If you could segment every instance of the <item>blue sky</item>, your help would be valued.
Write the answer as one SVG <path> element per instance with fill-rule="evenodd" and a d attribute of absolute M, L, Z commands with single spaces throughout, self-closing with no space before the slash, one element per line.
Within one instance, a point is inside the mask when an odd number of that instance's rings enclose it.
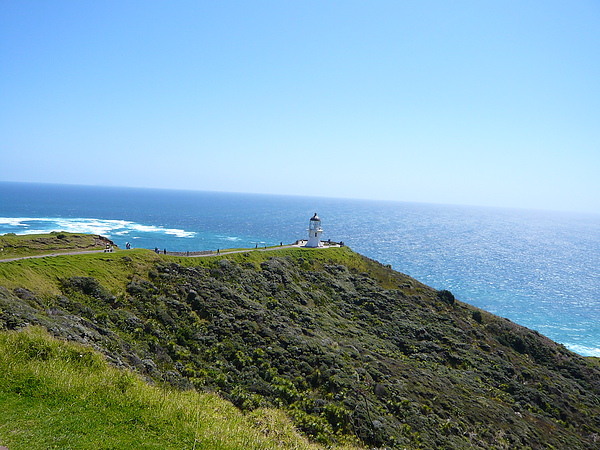
<path fill-rule="evenodd" d="M 270 1 L 39 1 L 1 0 L 0 11 L 0 180 L 286 194 L 600 212 L 600 1 L 565 1 Z"/>

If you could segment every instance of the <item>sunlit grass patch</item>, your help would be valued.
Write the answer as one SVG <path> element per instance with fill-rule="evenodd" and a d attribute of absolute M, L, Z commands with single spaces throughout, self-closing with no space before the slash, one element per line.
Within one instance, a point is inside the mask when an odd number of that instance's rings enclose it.
<path fill-rule="evenodd" d="M 93 350 L 74 343 L 65 342 L 52 338 L 40 327 L 30 327 L 20 332 L 0 332 L 0 443 L 13 450 L 39 448 L 82 449 L 134 449 L 138 448 L 183 449 L 270 449 L 286 448 L 303 449 L 320 448 L 309 443 L 294 430 L 289 420 L 281 411 L 261 410 L 246 416 L 230 403 L 213 394 L 200 394 L 194 391 L 176 391 L 148 385 L 135 374 L 109 367 L 101 355 Z"/>
<path fill-rule="evenodd" d="M 150 250 L 137 249 L 126 251 L 119 251 L 112 253 L 100 253 L 57 256 L 19 260 L 0 263 L 0 285 L 12 289 L 19 287 L 28 289 L 39 294 L 56 295 L 60 293 L 60 280 L 78 276 L 91 276 L 97 279 L 104 287 L 117 293 L 125 286 L 128 278 L 134 273 L 145 273 L 160 258 Z"/>
<path fill-rule="evenodd" d="M 36 234 L 22 235 L 10 234 L 0 235 L 0 259 L 17 257 L 38 255 L 48 253 L 56 253 L 100 249 L 104 248 L 106 243 L 95 235 L 79 233 L 59 232 L 54 232 L 45 234 Z"/>

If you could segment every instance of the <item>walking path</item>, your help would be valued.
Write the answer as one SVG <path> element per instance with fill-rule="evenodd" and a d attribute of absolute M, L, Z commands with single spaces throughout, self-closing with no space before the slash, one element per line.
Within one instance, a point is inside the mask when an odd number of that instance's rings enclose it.
<path fill-rule="evenodd" d="M 218 256 L 237 253 L 243 253 L 253 251 L 270 251 L 288 248 L 301 248 L 306 244 L 306 240 L 300 240 L 295 243 L 273 247 L 260 248 L 225 251 L 211 251 L 213 250 L 196 252 L 171 252 L 167 251 L 166 255 L 174 256 L 195 257 L 201 257 Z M 0 262 L 7 262 L 26 259 L 37 258 L 51 257 L 69 255 L 87 254 L 94 253 L 107 253 L 103 248 L 99 250 L 77 251 L 73 252 L 55 253 L 17 257 L 5 259 L 0 259 Z M 315 247 L 318 249 L 322 249 L 338 247 L 342 246 L 338 243 L 331 242 L 331 243 L 324 242 L 324 247 Z M 165 254 L 159 251 L 158 254 Z M 119 249 L 119 251 L 128 251 Z"/>
<path fill-rule="evenodd" d="M 73 255 L 93 253 L 103 253 L 104 251 L 103 249 L 101 250 L 77 251 L 75 252 L 52 253 L 46 254 L 17 257 L 5 259 L 0 259 L 0 262 L 7 262 L 25 259 L 38 258 L 50 257 L 68 255 Z"/>

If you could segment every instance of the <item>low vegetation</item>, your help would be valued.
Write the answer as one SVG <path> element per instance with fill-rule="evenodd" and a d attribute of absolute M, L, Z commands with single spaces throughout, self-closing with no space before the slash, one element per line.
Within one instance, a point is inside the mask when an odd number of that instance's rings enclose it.
<path fill-rule="evenodd" d="M 137 249 L 125 252 L 80 254 L 59 256 L 43 258 L 22 259 L 14 261 L 0 263 L 0 285 L 9 289 L 24 288 L 37 293 L 42 299 L 51 298 L 62 293 L 62 279 L 77 276 L 92 276 L 106 288 L 118 295 L 122 294 L 129 279 L 136 273 L 147 273 L 160 258 L 153 252 Z"/>
<path fill-rule="evenodd" d="M 310 441 L 325 445 L 363 445 L 371 447 L 415 448 L 600 448 L 600 373 L 598 360 L 577 355 L 537 333 L 458 301 L 450 291 L 437 291 L 346 248 L 322 250 L 286 249 L 247 252 L 203 258 L 170 257 L 142 250 L 14 261 L 0 264 L 0 313 L 0 329 L 21 329 L 32 323 L 43 327 L 55 336 L 100 350 L 112 366 L 137 372 L 148 382 L 185 391 L 212 393 L 229 400 L 249 417 L 274 408 L 285 413 Z"/>
<path fill-rule="evenodd" d="M 27 256 L 33 256 L 51 253 L 64 253 L 76 251 L 95 250 L 104 249 L 107 244 L 114 246 L 113 242 L 101 236 L 85 234 L 62 232 L 53 232 L 49 234 L 18 235 L 11 233 L 0 236 L 0 260 L 5 259 Z"/>
<path fill-rule="evenodd" d="M 101 354 L 81 345 L 56 340 L 40 327 L 29 327 L 17 332 L 0 332 L 0 407 L 2 414 L 0 421 L 0 442 L 12 450 L 25 449 L 146 449 L 150 448 L 171 449 L 278 449 L 282 448 L 309 449 L 317 448 L 296 432 L 289 420 L 282 412 L 272 409 L 258 409 L 250 414 L 244 414 L 230 403 L 213 394 L 200 394 L 196 392 L 171 390 L 150 386 L 134 373 L 109 367 Z"/>

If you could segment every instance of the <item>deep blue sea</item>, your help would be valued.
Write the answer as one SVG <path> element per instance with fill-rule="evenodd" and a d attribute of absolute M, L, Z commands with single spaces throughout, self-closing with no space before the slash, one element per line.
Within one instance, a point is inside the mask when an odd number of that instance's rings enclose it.
<path fill-rule="evenodd" d="M 88 232 L 107 236 L 123 249 L 127 241 L 134 247 L 187 251 L 260 246 L 290 243 L 306 236 L 309 219 L 316 211 L 322 220 L 325 239 L 344 242 L 354 250 L 403 272 L 435 288 L 451 290 L 458 299 L 533 329 L 583 355 L 600 356 L 600 215 L 344 199 L 186 191 L 0 182 L 0 234 L 12 232 L 20 234 L 56 231 Z"/>

